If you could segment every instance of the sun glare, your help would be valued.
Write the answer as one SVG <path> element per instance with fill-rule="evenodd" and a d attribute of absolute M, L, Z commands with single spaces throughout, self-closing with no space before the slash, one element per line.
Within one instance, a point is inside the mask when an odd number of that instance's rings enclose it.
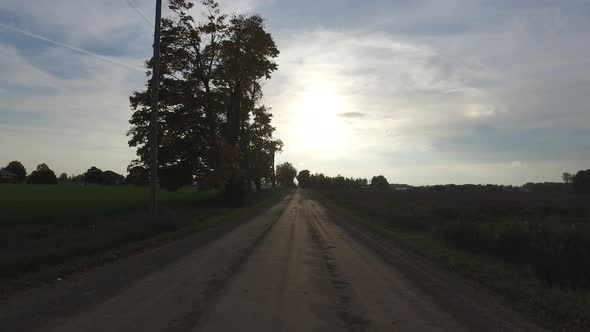
<path fill-rule="evenodd" d="M 319 84 L 305 92 L 295 108 L 296 114 L 296 135 L 297 145 L 302 149 L 319 153 L 323 156 L 332 156 L 341 151 L 346 139 L 346 125 L 338 118 L 338 113 L 344 112 L 345 105 L 341 97 L 336 94 L 335 91 L 328 86 Z"/>

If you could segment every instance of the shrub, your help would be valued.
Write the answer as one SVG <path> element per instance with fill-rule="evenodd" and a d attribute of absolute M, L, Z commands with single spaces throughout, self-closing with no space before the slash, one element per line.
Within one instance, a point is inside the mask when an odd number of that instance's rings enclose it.
<path fill-rule="evenodd" d="M 191 185 L 193 181 L 193 177 L 191 168 L 189 166 L 181 165 L 168 166 L 170 167 L 162 168 L 159 172 L 160 186 L 165 189 L 173 191 L 177 190 L 182 187 L 187 185 Z"/>

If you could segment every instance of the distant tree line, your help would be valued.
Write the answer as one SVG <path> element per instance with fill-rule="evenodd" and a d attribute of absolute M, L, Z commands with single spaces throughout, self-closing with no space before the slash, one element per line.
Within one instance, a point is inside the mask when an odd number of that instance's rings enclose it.
<path fill-rule="evenodd" d="M 282 149 L 282 141 L 272 138 L 275 128 L 271 124 L 272 117 L 271 110 L 263 104 L 262 84 L 278 68 L 274 60 L 279 52 L 272 37 L 265 29 L 264 19 L 257 15 L 227 15 L 222 13 L 217 2 L 213 0 L 199 0 L 200 8 L 195 10 L 192 2 L 185 0 L 170 0 L 171 17 L 162 19 L 158 135 L 158 167 L 161 186 L 173 189 L 197 181 L 201 187 L 223 187 L 226 198 L 233 201 L 238 200 L 253 184 L 260 190 L 263 181 L 274 182 L 274 154 Z M 140 183 L 144 179 L 141 167 L 149 170 L 149 129 L 152 104 L 152 85 L 149 79 L 144 90 L 132 92 L 130 102 L 133 113 L 130 120 L 131 128 L 128 133 L 130 146 L 136 148 L 138 158 L 131 163 L 129 170 Z M 149 77 L 154 63 L 150 59 L 147 63 Z M 193 17 L 191 13 L 207 13 L 201 18 Z"/>
<path fill-rule="evenodd" d="M 42 163 L 37 166 L 35 170 L 28 174 L 26 169 L 22 163 L 18 161 L 12 161 L 3 169 L 17 176 L 15 183 L 42 184 L 84 184 L 107 185 L 122 185 L 126 184 L 141 185 L 147 184 L 147 178 L 148 174 L 146 169 L 130 169 L 127 178 L 113 171 L 109 170 L 103 171 L 94 166 L 88 169 L 85 173 L 78 175 L 71 175 L 69 176 L 65 173 L 61 173 L 58 178 L 55 173 L 47 164 Z"/>
<path fill-rule="evenodd" d="M 590 193 L 590 170 L 582 170 L 573 175 L 564 172 L 562 176 L 563 182 L 548 182 L 536 183 L 530 182 L 520 186 L 488 184 L 464 184 L 460 185 L 452 184 L 417 186 L 412 186 L 405 184 L 390 184 L 383 175 L 373 176 L 369 185 L 366 179 L 360 178 L 347 178 L 340 175 L 333 177 L 326 176 L 321 173 L 311 174 L 309 170 L 301 170 L 297 176 L 299 186 L 313 188 L 328 188 L 351 189 L 357 188 L 387 190 L 427 190 L 436 191 L 499 192 L 565 192 Z"/>
<path fill-rule="evenodd" d="M 298 185 L 304 188 L 334 188 L 347 189 L 360 188 L 367 185 L 367 179 L 357 178 L 347 178 L 340 175 L 333 177 L 327 176 L 321 173 L 311 174 L 309 170 L 301 170 L 297 176 Z"/>
<path fill-rule="evenodd" d="M 418 186 L 412 186 L 404 184 L 390 184 L 383 175 L 373 176 L 370 183 L 364 178 L 344 177 L 340 175 L 332 177 L 319 173 L 311 174 L 310 170 L 303 170 L 298 173 L 294 166 L 289 162 L 285 162 L 276 166 L 276 173 L 271 169 L 264 182 L 271 186 L 275 187 L 275 181 L 284 187 L 295 187 L 295 178 L 301 188 L 326 188 L 349 189 L 410 190 L 502 192 L 515 192 L 519 191 L 534 192 L 563 192 L 590 193 L 590 170 L 582 170 L 573 175 L 566 173 L 562 174 L 563 182 L 527 183 L 521 186 L 485 184 L 467 184 L 459 185 L 453 184 Z M 29 175 L 23 164 L 18 161 L 11 161 L 3 169 L 15 175 L 17 183 L 42 184 L 64 184 L 68 183 L 102 185 L 133 185 L 140 186 L 147 185 L 149 181 L 149 169 L 137 164 L 131 164 L 127 169 L 127 177 L 110 170 L 103 171 L 94 165 L 81 175 L 69 175 L 62 173 L 57 177 L 54 171 L 45 163 L 40 164 Z M 176 169 L 177 173 L 170 170 L 162 176 L 160 185 L 165 189 L 174 190 L 194 182 L 193 176 L 189 170 L 184 171 Z M 262 182 L 254 183 L 258 189 Z"/>

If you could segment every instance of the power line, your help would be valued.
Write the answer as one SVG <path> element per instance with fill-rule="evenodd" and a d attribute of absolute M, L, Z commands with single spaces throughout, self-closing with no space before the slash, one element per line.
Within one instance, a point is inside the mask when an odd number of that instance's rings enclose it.
<path fill-rule="evenodd" d="M 0 27 L 22 34 L 26 36 L 40 40 L 57 46 L 71 50 L 84 55 L 90 56 L 97 59 L 129 69 L 145 72 L 145 68 L 135 66 L 98 54 L 70 45 L 59 42 L 45 37 L 40 35 L 16 28 L 2 23 L 0 23 Z"/>
<path fill-rule="evenodd" d="M 131 0 L 125 0 L 127 4 L 139 14 L 143 19 L 146 22 L 151 26 L 153 27 L 153 25 L 151 21 L 144 16 L 138 8 L 133 4 Z"/>

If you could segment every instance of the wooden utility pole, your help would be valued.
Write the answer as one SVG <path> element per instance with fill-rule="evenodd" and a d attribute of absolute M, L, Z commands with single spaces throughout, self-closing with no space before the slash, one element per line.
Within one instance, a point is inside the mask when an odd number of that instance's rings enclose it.
<path fill-rule="evenodd" d="M 150 213 L 153 220 L 158 216 L 158 161 L 157 157 L 158 143 L 157 135 L 158 119 L 158 101 L 160 58 L 160 38 L 161 16 L 161 10 L 162 0 L 156 0 L 155 28 L 153 48 L 152 89 L 152 108 L 150 122 L 150 206 Z"/>
<path fill-rule="evenodd" d="M 273 189 L 277 188 L 276 187 L 276 183 L 275 164 L 275 156 L 276 148 L 274 147 L 272 147 L 271 152 L 271 165 L 272 169 L 271 170 L 271 184 Z"/>

